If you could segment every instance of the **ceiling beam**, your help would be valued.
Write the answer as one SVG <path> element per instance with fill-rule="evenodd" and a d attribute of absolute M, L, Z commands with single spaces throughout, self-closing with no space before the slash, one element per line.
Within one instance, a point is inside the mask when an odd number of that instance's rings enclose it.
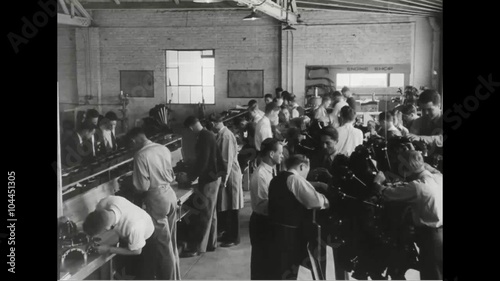
<path fill-rule="evenodd" d="M 422 7 L 419 7 L 407 4 L 399 3 L 399 1 L 391 0 L 369 0 L 372 1 L 386 4 L 387 5 L 402 6 L 400 7 L 412 8 L 418 10 L 420 10 L 434 12 L 437 10 L 435 9 L 430 9 Z"/>
<path fill-rule="evenodd" d="M 114 4 L 120 5 L 120 0 L 112 0 L 116 3 Z"/>
<path fill-rule="evenodd" d="M 400 2 L 411 4 L 413 4 L 415 6 L 427 7 L 432 9 L 441 10 L 442 10 L 442 6 L 437 5 L 433 4 L 424 3 L 424 1 L 405 0 L 404 0 L 400 0 Z"/>
<path fill-rule="evenodd" d="M 69 0 L 70 2 L 71 3 L 78 9 L 81 14 L 87 18 L 92 19 L 91 15 L 89 14 L 78 0 Z"/>
<path fill-rule="evenodd" d="M 65 14 L 69 14 L 69 11 L 64 0 L 58 0 L 59 3 L 62 9 Z"/>
<path fill-rule="evenodd" d="M 403 8 L 394 8 L 384 7 L 379 4 L 371 3 L 370 3 L 365 0 L 329 0 L 329 2 L 331 2 L 335 4 L 339 4 L 339 6 L 344 6 L 347 8 L 357 8 L 368 7 L 375 8 L 377 12 L 381 12 L 386 11 L 387 13 L 400 12 L 409 12 L 413 13 L 416 11 L 414 10 Z M 305 3 L 304 1 L 302 1 L 298 0 L 300 1 L 298 2 Z M 305 2 L 310 2 L 309 0 Z"/>
<path fill-rule="evenodd" d="M 431 13 L 426 13 L 419 11 L 397 11 L 389 10 L 382 8 L 375 8 L 359 7 L 349 6 L 342 4 L 327 4 L 323 2 L 322 3 L 309 1 L 302 1 L 298 0 L 297 3 L 299 3 L 301 8 L 320 8 L 330 10 L 356 11 L 357 12 L 371 12 L 396 14 L 409 15 L 416 15 L 427 16 Z"/>
<path fill-rule="evenodd" d="M 91 23 L 91 20 L 87 18 L 74 16 L 76 17 L 73 17 L 69 16 L 71 15 L 58 13 L 57 18 L 58 24 L 68 25 L 80 27 L 89 27 Z"/>
<path fill-rule="evenodd" d="M 227 1 L 207 4 L 201 3 L 188 2 L 180 1 L 178 5 L 171 1 L 164 1 L 160 2 L 154 1 L 147 1 L 142 2 L 122 2 L 118 7 L 116 4 L 109 2 L 86 2 L 82 5 L 88 10 L 126 10 L 130 9 L 137 10 L 155 10 L 182 9 L 205 9 L 203 10 L 218 9 L 231 8 L 246 9 L 246 7 L 240 7 L 236 5 L 236 2 L 231 1 Z"/>
<path fill-rule="evenodd" d="M 288 23 L 293 24 L 297 24 L 297 11 L 292 12 L 285 8 L 287 4 L 287 2 L 284 3 L 285 7 L 283 7 L 274 2 L 270 0 L 232 0 L 238 3 L 245 4 L 255 9 L 256 10 L 266 14 L 280 21 L 284 22 L 288 21 Z M 292 0 L 290 1 L 296 1 Z M 293 8 L 293 3 L 292 6 Z"/>

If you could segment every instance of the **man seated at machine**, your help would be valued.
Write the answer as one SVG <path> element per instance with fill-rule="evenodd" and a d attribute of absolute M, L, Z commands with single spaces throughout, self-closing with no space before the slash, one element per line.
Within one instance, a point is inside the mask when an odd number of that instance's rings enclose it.
<path fill-rule="evenodd" d="M 430 156 L 433 154 L 439 154 L 443 145 L 442 113 L 441 108 L 441 96 L 436 90 L 425 90 L 420 95 L 418 101 L 419 106 L 422 111 L 422 116 L 414 121 L 410 129 L 410 134 L 407 136 L 413 141 L 422 141 L 430 147 Z"/>
<path fill-rule="evenodd" d="M 420 274 L 420 280 L 442 280 L 443 258 L 442 260 L 443 250 L 442 246 L 443 238 L 442 226 L 443 224 L 443 199 L 442 194 L 443 190 L 442 179 L 442 174 L 434 169 L 430 170 L 428 169 L 420 152 L 413 150 L 407 150 L 399 154 L 400 164 L 400 172 L 402 177 L 406 178 L 407 183 L 403 186 L 391 187 L 383 185 L 386 179 L 383 173 L 379 172 L 374 180 L 374 187 L 385 199 L 395 201 L 407 202 L 411 205 L 413 220 L 416 227 L 415 232 L 416 243 L 419 248 Z"/>
<path fill-rule="evenodd" d="M 138 279 L 142 280 L 151 279 L 149 273 L 159 266 L 157 256 L 158 246 L 153 242 L 155 238 L 153 221 L 150 215 L 145 211 L 123 197 L 117 196 L 109 196 L 100 200 L 95 210 L 88 215 L 83 224 L 83 231 L 90 236 L 97 236 L 107 231 L 112 230 L 116 232 L 120 239 L 125 245 L 120 243 L 120 247 L 116 247 L 108 245 L 101 245 L 96 248 L 99 254 L 136 255 L 141 255 L 140 260 L 140 264 L 137 264 L 139 274 Z"/>
<path fill-rule="evenodd" d="M 109 112 L 105 115 L 108 117 L 103 117 L 99 123 L 99 129 L 97 132 L 98 137 L 103 147 L 105 153 L 109 153 L 117 150 L 118 148 L 117 140 L 115 135 L 115 131 L 117 119 L 116 114 Z"/>
<path fill-rule="evenodd" d="M 65 166 L 69 167 L 89 163 L 93 158 L 95 148 L 89 140 L 91 139 L 95 132 L 97 128 L 93 123 L 87 121 L 80 124 L 78 124 L 77 131 L 65 140 L 61 147 L 62 162 Z"/>
<path fill-rule="evenodd" d="M 292 156 L 286 160 L 287 171 L 280 172 L 276 177 L 271 180 L 269 188 L 269 201 L 268 205 L 269 217 L 273 237 L 271 246 L 272 250 L 270 262 L 270 268 L 274 268 L 273 279 L 276 280 L 289 279 L 296 280 L 299 265 L 306 266 L 308 259 L 307 244 L 308 244 L 312 223 L 311 209 L 325 209 L 331 207 L 328 199 L 322 194 L 316 191 L 315 187 L 309 182 L 306 179 L 310 169 L 309 159 L 303 155 L 298 154 Z M 326 190 L 329 185 L 322 183 L 315 183 L 316 187 Z"/>

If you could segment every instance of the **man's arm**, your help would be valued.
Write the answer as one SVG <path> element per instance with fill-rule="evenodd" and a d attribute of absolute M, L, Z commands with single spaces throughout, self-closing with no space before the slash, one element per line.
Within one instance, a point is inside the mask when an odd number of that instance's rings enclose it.
<path fill-rule="evenodd" d="M 133 179 L 133 183 L 137 191 L 142 192 L 149 190 L 150 186 L 150 180 L 148 164 L 147 165 L 146 159 L 140 155 L 139 155 L 135 157 L 134 162 Z"/>
<path fill-rule="evenodd" d="M 259 209 L 268 209 L 268 193 L 269 183 L 267 179 L 264 176 L 258 175 L 257 186 L 257 191 L 258 203 L 255 205 L 259 206 Z"/>
<path fill-rule="evenodd" d="M 224 136 L 222 142 L 222 148 L 221 150 L 223 163 L 225 164 L 227 168 L 225 180 L 222 184 L 226 185 L 231 171 L 235 156 L 235 153 L 237 153 L 237 145 L 235 141 L 233 144 L 233 139 L 229 136 Z"/>
<path fill-rule="evenodd" d="M 287 180 L 287 185 L 290 191 L 294 194 L 298 201 L 302 204 L 308 209 L 318 208 L 323 209 L 329 208 L 329 202 L 327 198 L 322 194 L 316 191 L 314 187 L 306 180 L 295 175 L 291 175 Z"/>
<path fill-rule="evenodd" d="M 412 201 L 416 199 L 417 197 L 416 187 L 411 183 L 406 184 L 402 186 L 394 187 L 390 187 L 384 186 L 378 183 L 374 183 L 375 187 L 382 196 L 387 199 L 393 201 Z"/>

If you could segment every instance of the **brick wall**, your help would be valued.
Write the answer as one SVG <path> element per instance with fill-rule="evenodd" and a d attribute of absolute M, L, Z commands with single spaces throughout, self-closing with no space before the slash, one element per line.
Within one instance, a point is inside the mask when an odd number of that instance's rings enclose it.
<path fill-rule="evenodd" d="M 388 64 L 411 64 L 412 72 L 409 83 L 417 86 L 432 86 L 432 30 L 426 18 L 382 14 L 302 10 L 301 14 L 306 25 L 296 25 L 297 31 L 282 33 L 281 47 L 279 42 L 281 25 L 271 18 L 265 16 L 262 20 L 251 22 L 242 21 L 249 11 L 201 11 L 105 10 L 93 12 L 94 28 L 84 29 L 59 28 L 58 57 L 59 68 L 58 72 L 62 101 L 83 101 L 83 95 L 91 94 L 96 98 L 91 102 L 96 103 L 100 100 L 102 113 L 111 110 L 118 111 L 119 70 L 155 70 L 154 98 L 132 98 L 129 106 L 130 118 L 129 126 L 133 126 L 135 120 L 146 116 L 150 108 L 167 100 L 165 92 L 165 49 L 215 49 L 216 61 L 216 106 L 207 106 L 207 112 L 221 111 L 239 104 L 246 104 L 248 99 L 227 99 L 227 69 L 263 69 L 265 74 L 264 93 L 274 93 L 275 87 L 280 86 L 296 94 L 300 102 L 303 98 L 305 87 L 305 65 Z M 187 115 L 196 113 L 196 105 L 178 105 L 173 108 L 176 112 L 174 116 L 180 123 Z"/>
<path fill-rule="evenodd" d="M 154 70 L 154 98 L 132 98 L 129 106 L 130 118 L 129 126 L 133 126 L 134 120 L 147 116 L 149 109 L 157 104 L 166 102 L 165 83 L 165 49 L 215 49 L 215 76 L 216 106 L 207 105 L 207 112 L 220 111 L 233 107 L 237 104 L 246 104 L 249 99 L 227 99 L 227 69 L 264 69 L 264 92 L 273 92 L 279 81 L 279 69 L 280 63 L 278 34 L 279 30 L 273 18 L 266 18 L 257 22 L 247 22 L 241 20 L 249 11 L 226 11 L 222 12 L 206 11 L 167 12 L 161 11 L 126 11 L 94 11 L 95 26 L 89 35 L 84 29 L 77 32 L 79 60 L 78 66 L 79 88 L 83 92 L 88 91 L 85 76 L 91 77 L 90 92 L 95 96 L 101 95 L 101 104 L 112 104 L 118 102 L 117 96 L 120 91 L 119 70 Z M 196 112 L 196 105 L 172 107 L 175 111 L 174 117 L 180 122 L 188 115 Z M 118 106 L 103 105 L 101 111 L 118 110 Z M 89 46 L 89 37 L 91 51 L 85 54 L 85 46 Z M 81 61 L 90 56 L 90 62 Z M 100 83 L 100 89 L 95 85 Z"/>

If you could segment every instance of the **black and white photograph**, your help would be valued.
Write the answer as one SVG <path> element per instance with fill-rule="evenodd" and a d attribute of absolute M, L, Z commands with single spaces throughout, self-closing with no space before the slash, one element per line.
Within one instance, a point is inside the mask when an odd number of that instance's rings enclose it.
<path fill-rule="evenodd" d="M 66 280 L 457 280 L 455 258 L 477 262 L 491 258 L 462 252 L 462 248 L 478 249 L 481 238 L 458 238 L 451 226 L 445 243 L 443 237 L 443 201 L 472 209 L 464 199 L 452 199 L 451 194 L 460 193 L 466 197 L 490 197 L 484 187 L 469 184 L 469 177 L 482 177 L 474 172 L 464 173 L 454 167 L 486 169 L 486 161 L 460 159 L 463 154 L 480 154 L 459 133 L 486 112 L 494 113 L 492 95 L 500 84 L 499 75 L 472 67 L 471 86 L 451 72 L 462 70 L 456 65 L 476 60 L 446 41 L 448 29 L 463 34 L 462 50 L 469 44 L 493 44 L 493 37 L 478 38 L 459 25 L 447 22 L 442 0 L 41 0 L 33 2 L 34 10 L 16 13 L 5 40 L 14 66 L 11 74 L 29 88 L 5 91 L 6 105 L 15 110 L 6 120 L 7 146 L 8 173 L 6 230 L 0 231 L 8 281 L 28 273 L 41 278 Z M 466 210 L 466 214 L 447 212 L 449 221 L 475 232 L 486 225 Z M 487 121 L 491 133 L 478 129 L 468 137 L 494 136 L 494 121 Z M 470 266 L 470 270 L 495 272 L 495 268 Z M 30 82 L 30 76 L 44 81 L 50 88 Z M 495 151 L 493 141 L 481 145 Z M 494 211 L 483 211 L 490 218 Z"/>
<path fill-rule="evenodd" d="M 442 1 L 284 1 L 258 0 L 212 1 L 208 0 L 144 1 L 75 0 L 58 2 L 57 56 L 59 113 L 59 262 L 60 280 L 202 280 L 299 280 L 443 280 L 443 246 L 442 16 Z"/>

